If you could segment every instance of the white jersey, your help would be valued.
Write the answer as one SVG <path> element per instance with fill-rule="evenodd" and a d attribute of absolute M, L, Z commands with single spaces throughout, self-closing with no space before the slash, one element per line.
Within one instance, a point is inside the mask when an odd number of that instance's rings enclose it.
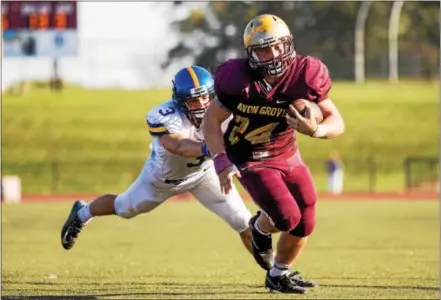
<path fill-rule="evenodd" d="M 139 214 L 150 212 L 171 197 L 187 192 L 191 193 L 202 205 L 217 215 L 238 232 L 242 232 L 247 229 L 251 214 L 247 208 L 234 185 L 231 192 L 227 195 L 223 194 L 220 187 L 219 179 L 213 166 L 212 160 L 204 157 L 188 158 L 175 155 L 163 148 L 158 138 L 154 138 L 151 144 L 151 153 L 137 179 L 131 184 L 127 190 L 117 196 L 115 203 L 115 213 L 124 218 L 132 218 Z M 172 101 L 167 101 L 151 110 L 147 115 L 147 120 L 150 132 L 154 137 L 169 133 L 176 133 L 185 138 L 204 139 L 201 130 L 196 128 Z M 225 130 L 231 118 L 222 123 L 223 130 Z M 178 182 L 169 182 L 173 180 Z"/>
<path fill-rule="evenodd" d="M 153 108 L 147 113 L 147 123 L 151 134 L 154 138 L 150 146 L 151 152 L 147 165 L 153 166 L 157 177 L 162 179 L 177 180 L 183 180 L 192 176 L 196 175 L 201 171 L 213 166 L 212 160 L 204 156 L 194 157 L 184 157 L 173 154 L 166 150 L 161 144 L 157 136 L 170 133 L 176 133 L 185 138 L 204 140 L 203 134 L 201 128 L 196 128 L 182 112 L 172 100 L 168 100 L 160 105 Z M 225 130 L 231 118 L 228 118 L 222 125 L 223 130 Z"/>

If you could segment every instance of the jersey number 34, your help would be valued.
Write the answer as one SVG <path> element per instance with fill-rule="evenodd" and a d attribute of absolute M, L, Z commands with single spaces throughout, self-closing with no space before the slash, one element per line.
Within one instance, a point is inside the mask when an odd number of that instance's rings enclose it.
<path fill-rule="evenodd" d="M 236 115 L 234 121 L 236 125 L 233 128 L 229 136 L 229 141 L 231 145 L 233 145 L 240 141 L 241 136 L 246 140 L 247 140 L 252 144 L 258 144 L 268 142 L 270 141 L 272 132 L 277 126 L 280 122 L 271 123 L 253 130 L 249 132 L 243 136 L 244 133 L 246 132 L 249 125 L 249 118 L 244 117 Z"/>

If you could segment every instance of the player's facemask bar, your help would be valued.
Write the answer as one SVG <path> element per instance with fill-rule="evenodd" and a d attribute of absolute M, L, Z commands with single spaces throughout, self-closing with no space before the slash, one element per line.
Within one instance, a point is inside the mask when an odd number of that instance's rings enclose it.
<path fill-rule="evenodd" d="M 271 42 L 269 42 L 258 45 L 248 47 L 247 51 L 249 59 L 249 63 L 252 68 L 256 70 L 260 70 L 263 74 L 273 76 L 280 76 L 284 74 L 284 73 L 294 61 L 296 54 L 294 47 L 293 40 L 291 36 L 287 36 Z M 283 43 L 284 53 L 278 57 L 268 61 L 260 61 L 257 56 L 254 50 L 258 48 L 263 48 L 268 47 L 279 44 L 279 43 Z"/>
<path fill-rule="evenodd" d="M 199 128 L 202 122 L 202 120 L 210 102 L 213 100 L 215 95 L 214 88 L 209 89 L 205 86 L 194 88 L 190 90 L 191 96 L 183 97 L 179 95 L 173 95 L 178 101 L 180 109 L 184 112 L 192 124 Z M 204 107 L 196 109 L 191 109 L 186 102 L 190 102 L 196 98 L 202 97 L 208 95 L 209 97 L 209 101 Z"/>

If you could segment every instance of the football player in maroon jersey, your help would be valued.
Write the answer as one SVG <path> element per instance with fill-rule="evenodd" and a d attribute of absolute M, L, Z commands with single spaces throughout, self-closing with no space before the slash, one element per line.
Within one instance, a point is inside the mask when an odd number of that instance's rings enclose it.
<path fill-rule="evenodd" d="M 216 169 L 223 192 L 228 193 L 232 186 L 232 178 L 235 174 L 263 213 L 258 212 L 250 221 L 253 235 L 253 250 L 256 261 L 263 267 L 270 270 L 266 273 L 265 287 L 285 293 L 305 293 L 305 287 L 316 287 L 315 283 L 301 277 L 298 272 L 289 273 L 290 268 L 300 253 L 315 226 L 315 205 L 317 196 L 313 180 L 307 166 L 302 161 L 296 140 L 296 132 L 316 138 L 326 139 L 341 135 L 344 131 L 344 122 L 337 108 L 328 96 L 331 86 L 331 80 L 327 68 L 319 59 L 309 56 L 297 55 L 294 46 L 293 37 L 284 21 L 273 15 L 259 15 L 249 22 L 244 33 L 244 42 L 248 58 L 232 59 L 220 65 L 215 74 L 215 91 L 217 96 L 206 112 L 203 123 L 203 131 L 210 151 L 213 155 Z M 291 104 L 296 98 L 314 102 L 318 105 L 324 117 L 323 121 L 318 125 L 307 104 L 305 113 L 301 115 Z M 271 233 L 281 232 L 277 245 L 274 263 L 267 258 L 273 254 Z M 234 118 L 223 136 L 220 124 L 232 114 Z"/>

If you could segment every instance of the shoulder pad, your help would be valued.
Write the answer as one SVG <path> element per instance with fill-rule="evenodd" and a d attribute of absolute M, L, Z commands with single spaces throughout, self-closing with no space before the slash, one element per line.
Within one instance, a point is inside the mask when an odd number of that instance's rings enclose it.
<path fill-rule="evenodd" d="M 216 94 L 235 95 L 240 95 L 245 88 L 249 83 L 250 79 L 246 71 L 247 65 L 247 59 L 231 59 L 226 62 L 220 65 L 217 69 L 215 73 L 214 78 L 215 90 Z"/>
<path fill-rule="evenodd" d="M 158 106 L 151 109 L 148 113 L 146 117 L 147 124 L 149 128 L 149 131 L 152 136 L 160 136 L 164 134 L 171 133 L 179 133 L 183 126 L 183 122 L 181 114 L 177 106 L 171 101 L 167 101 Z"/>

